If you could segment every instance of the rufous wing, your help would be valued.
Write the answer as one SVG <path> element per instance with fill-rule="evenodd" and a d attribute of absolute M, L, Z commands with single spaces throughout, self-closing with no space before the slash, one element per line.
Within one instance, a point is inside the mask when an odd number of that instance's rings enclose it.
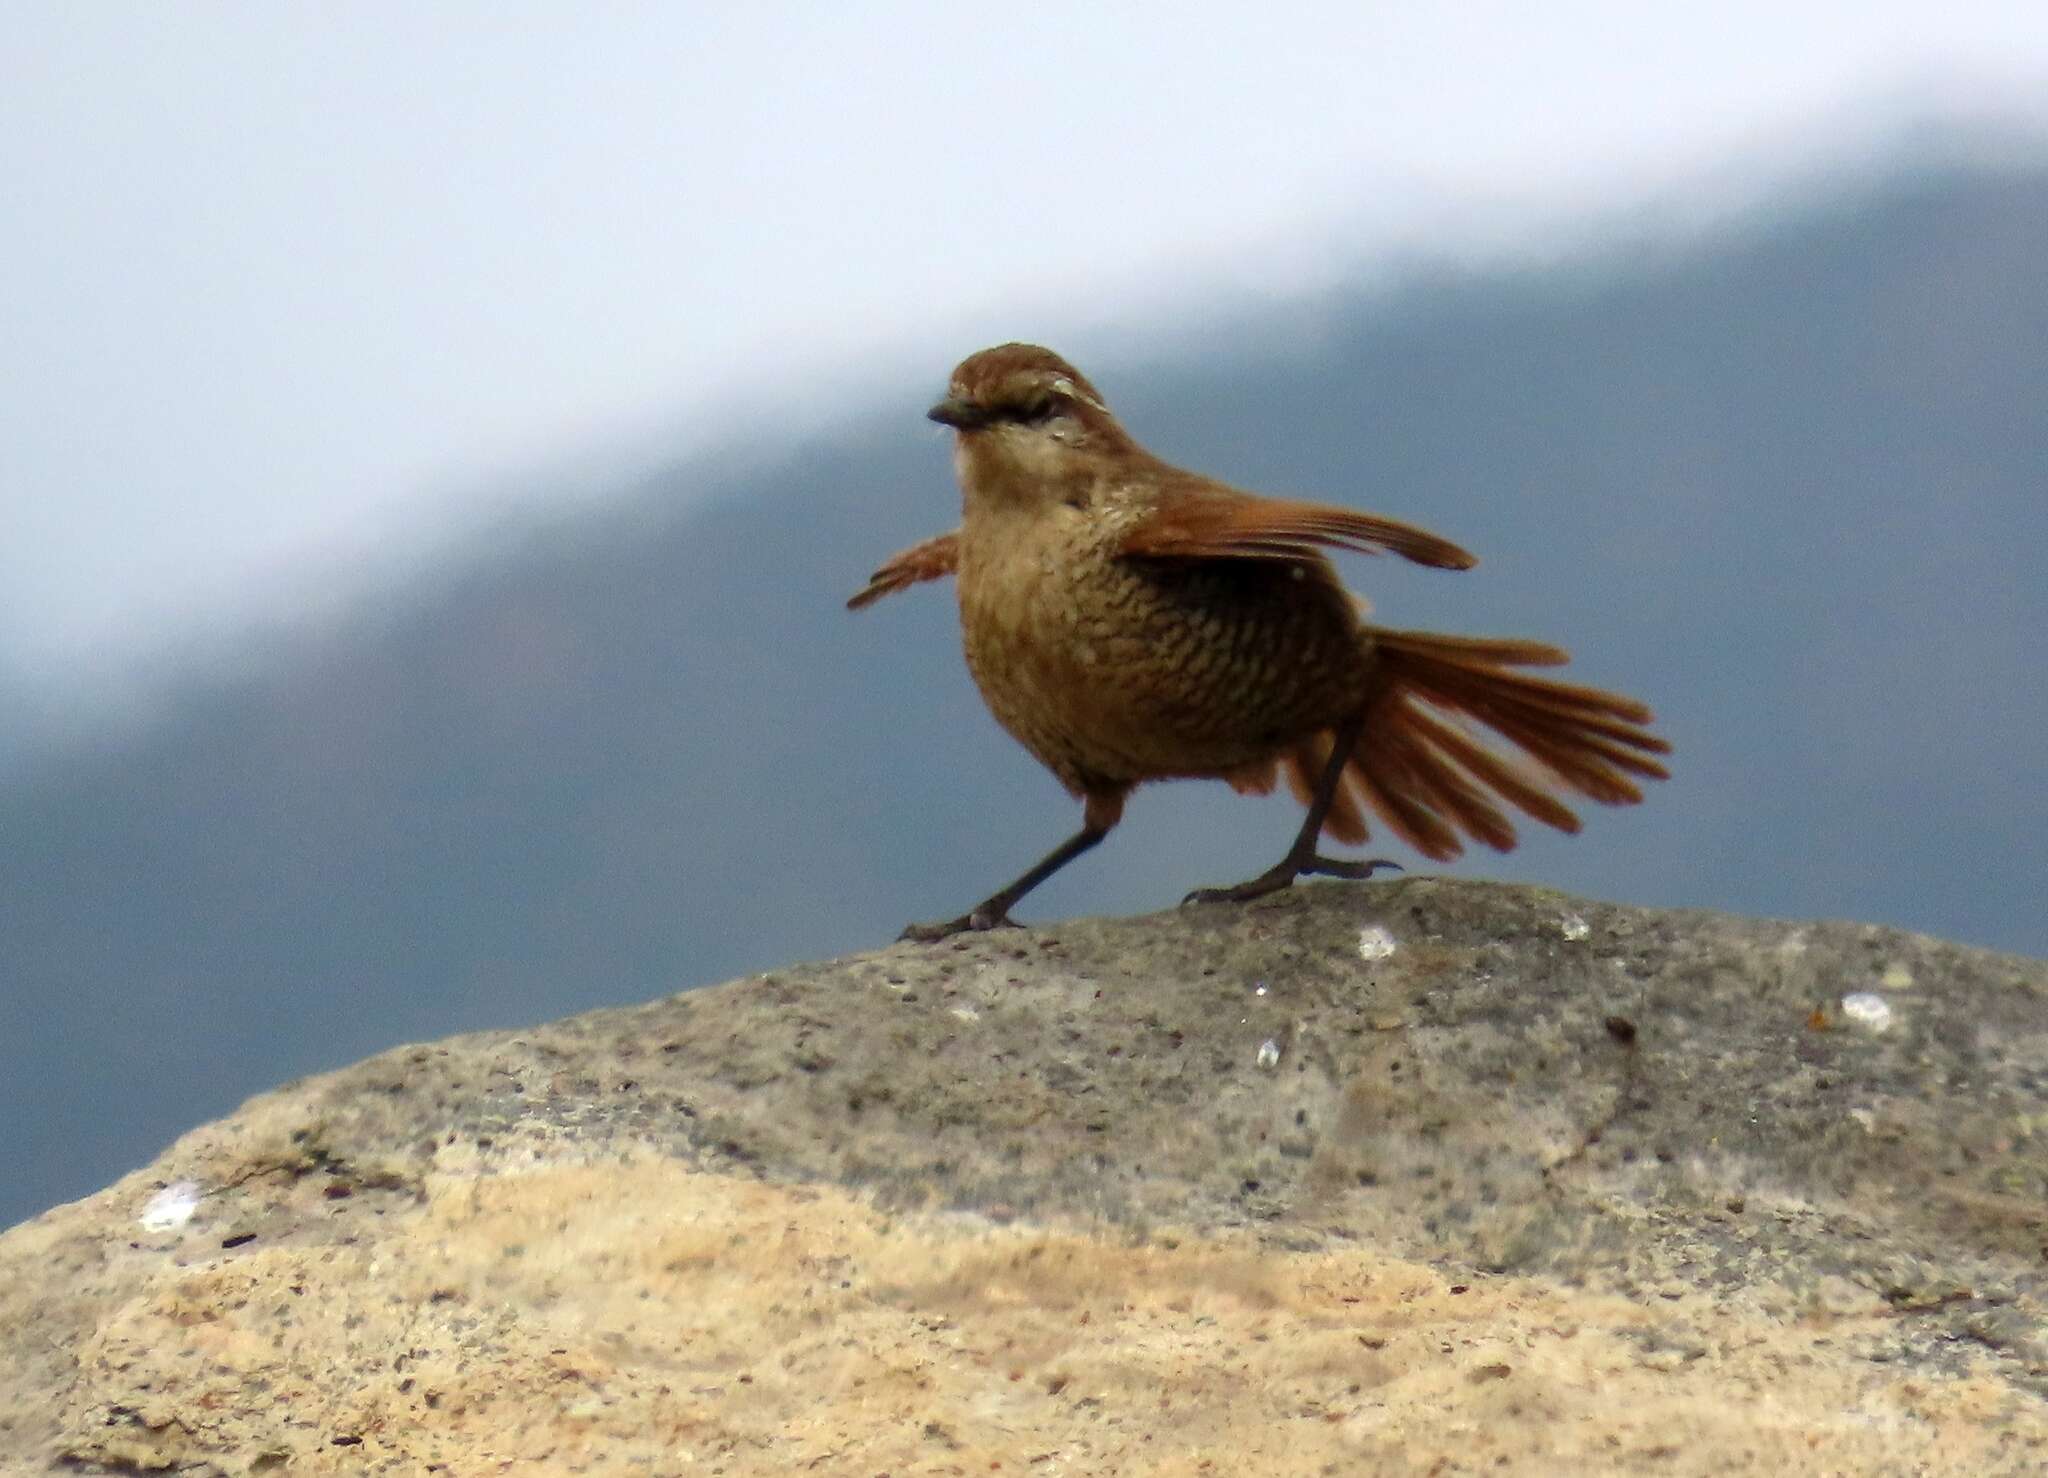
<path fill-rule="evenodd" d="M 1419 564 L 1463 570 L 1477 563 L 1475 556 L 1443 538 L 1397 520 L 1330 505 L 1259 496 L 1191 477 L 1186 484 L 1170 485 L 1124 539 L 1120 552 L 1131 556 L 1170 558 L 1252 558 L 1302 562 L 1319 559 L 1322 549 L 1369 553 L 1392 552 Z"/>
<path fill-rule="evenodd" d="M 882 564 L 871 576 L 866 586 L 846 601 L 849 610 L 858 610 L 885 596 L 914 584 L 946 577 L 955 573 L 957 566 L 957 531 L 949 531 L 898 552 Z"/>

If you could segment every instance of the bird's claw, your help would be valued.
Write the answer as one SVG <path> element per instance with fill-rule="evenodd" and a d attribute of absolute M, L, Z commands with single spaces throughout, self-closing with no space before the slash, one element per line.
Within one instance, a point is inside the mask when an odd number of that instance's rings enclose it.
<path fill-rule="evenodd" d="M 898 937 L 900 942 L 937 942 L 962 933 L 991 931 L 996 929 L 1020 927 L 1003 912 L 992 912 L 984 906 L 948 921 L 923 924 L 914 923 L 906 927 Z"/>
<path fill-rule="evenodd" d="M 1325 875 L 1351 879 L 1367 879 L 1380 869 L 1400 870 L 1399 864 L 1383 859 L 1348 860 L 1325 858 L 1317 853 L 1301 860 L 1287 859 L 1264 874 L 1234 886 L 1196 889 L 1185 896 L 1182 906 L 1212 903 L 1249 901 L 1286 888 L 1302 875 Z"/>
<path fill-rule="evenodd" d="M 1331 876 L 1348 879 L 1361 880 L 1370 878 L 1378 870 L 1403 871 L 1401 865 L 1386 859 L 1365 859 L 1357 860 L 1329 859 L 1316 854 L 1300 869 L 1301 873 Z"/>

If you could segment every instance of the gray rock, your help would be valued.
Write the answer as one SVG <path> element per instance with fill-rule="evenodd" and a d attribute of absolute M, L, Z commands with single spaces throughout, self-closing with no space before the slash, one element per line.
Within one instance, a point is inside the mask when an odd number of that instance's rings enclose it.
<path fill-rule="evenodd" d="M 0 1236 L 0 1457 L 16 1471 L 410 1471 L 527 1459 L 579 1471 L 974 1471 L 1051 1452 L 1058 1471 L 1195 1471 L 1197 1447 L 1220 1472 L 1641 1465 L 1659 1471 L 2031 1472 L 2048 1463 L 2048 965 L 1854 923 L 1791 924 L 1613 906 L 1531 889 L 1420 879 L 1304 888 L 1257 905 L 1070 923 L 817 963 L 540 1028 L 403 1048 L 256 1099 L 111 1188 Z"/>

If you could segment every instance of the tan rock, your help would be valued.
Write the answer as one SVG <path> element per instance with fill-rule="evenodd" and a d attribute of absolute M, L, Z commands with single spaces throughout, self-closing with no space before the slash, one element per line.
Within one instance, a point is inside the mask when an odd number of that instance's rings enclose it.
<path fill-rule="evenodd" d="M 2041 1295 L 2048 1164 L 2038 1072 L 2048 1021 L 2048 966 L 1855 925 L 1791 925 L 1617 908 L 1530 890 L 1425 881 L 1311 889 L 1261 906 L 1059 926 L 823 963 L 538 1029 L 402 1049 L 262 1097 L 178 1142 L 155 1166 L 0 1236 L 0 1464 L 6 1471 L 748 1473 L 2000 1473 L 2048 1465 L 2048 1360 Z M 1890 997 L 1881 1031 L 1840 1020 L 1843 994 Z"/>

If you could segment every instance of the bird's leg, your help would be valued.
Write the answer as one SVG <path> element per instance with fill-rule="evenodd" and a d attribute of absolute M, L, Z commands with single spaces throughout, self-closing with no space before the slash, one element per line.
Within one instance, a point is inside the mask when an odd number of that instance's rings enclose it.
<path fill-rule="evenodd" d="M 1197 889 L 1187 895 L 1182 904 L 1249 901 L 1289 886 L 1300 875 L 1323 875 L 1364 880 L 1380 869 L 1400 870 L 1398 864 L 1383 859 L 1351 860 L 1326 858 L 1316 851 L 1317 841 L 1341 779 L 1362 734 L 1368 709 L 1364 706 L 1338 726 L 1331 755 L 1313 795 L 1306 819 L 1284 858 L 1264 873 L 1235 886 Z"/>
<path fill-rule="evenodd" d="M 1029 870 L 965 914 L 945 922 L 907 925 L 898 939 L 906 941 L 933 942 L 961 933 L 1016 926 L 1007 915 L 1011 907 L 1069 862 L 1096 846 L 1121 819 L 1124 791 L 1087 793 L 1083 828 L 1054 849 Z"/>

